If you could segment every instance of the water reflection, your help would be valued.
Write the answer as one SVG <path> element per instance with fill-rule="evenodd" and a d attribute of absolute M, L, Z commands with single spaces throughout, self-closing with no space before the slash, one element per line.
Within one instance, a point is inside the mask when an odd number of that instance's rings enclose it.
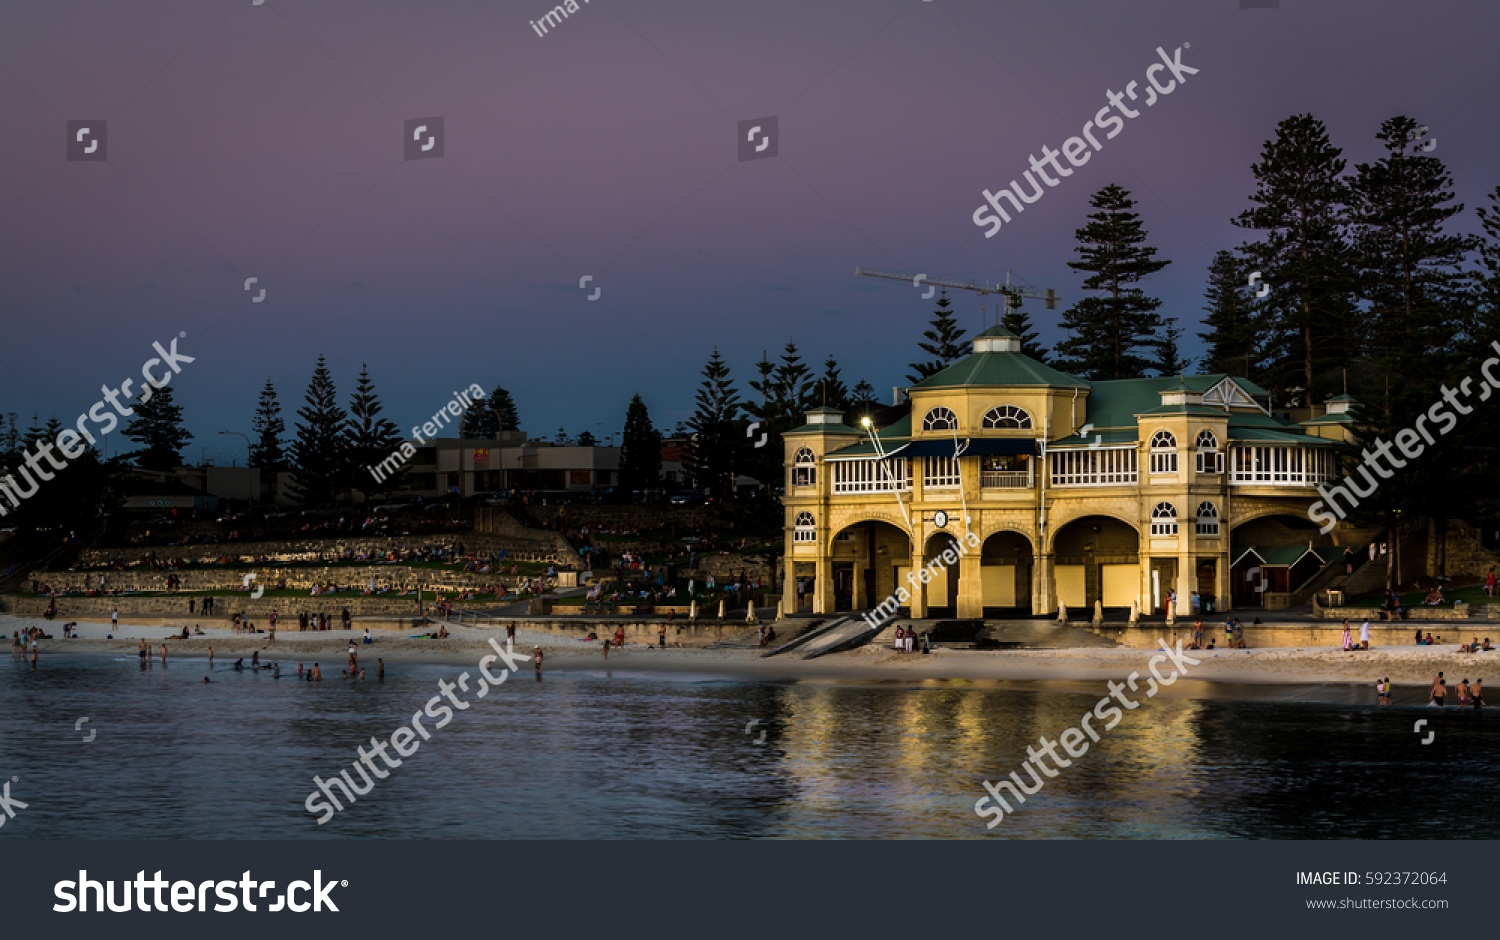
<path fill-rule="evenodd" d="M 321 828 L 303 806 L 315 774 L 326 778 L 346 769 L 372 737 L 387 738 L 461 668 L 390 665 L 386 682 L 329 679 L 316 684 L 218 665 L 210 685 L 201 684 L 207 663 L 186 659 L 141 671 L 133 658 L 52 656 L 33 674 L 25 662 L 0 669 L 0 774 L 20 776 L 12 793 L 31 805 L 0 830 L 8 838 L 1326 838 L 1495 838 L 1497 826 L 1466 803 L 1497 769 L 1492 716 L 1419 708 L 1409 701 L 1381 710 L 1350 686 L 1234 686 L 1185 681 L 1133 711 L 991 832 L 973 811 L 982 783 L 1019 770 L 1029 746 L 1077 725 L 1107 690 L 1102 683 L 953 681 L 771 684 L 720 680 L 710 676 L 663 678 L 610 670 L 507 683 L 461 712 L 373 790 Z M 1423 747 L 1411 730 L 1415 716 L 1429 718 L 1437 742 Z M 97 736 L 85 744 L 74 723 L 85 715 Z"/>

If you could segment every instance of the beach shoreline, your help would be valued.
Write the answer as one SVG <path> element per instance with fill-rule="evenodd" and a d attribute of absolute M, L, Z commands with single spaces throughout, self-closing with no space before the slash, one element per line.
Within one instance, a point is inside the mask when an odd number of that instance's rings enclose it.
<path fill-rule="evenodd" d="M 1122 647 L 981 651 L 936 649 L 931 655 L 901 654 L 885 647 L 867 647 L 804 661 L 796 651 L 767 659 L 757 649 L 654 648 L 632 643 L 604 658 L 600 645 L 521 628 L 517 630 L 516 648 L 528 656 L 535 645 L 543 647 L 546 672 L 596 671 L 605 668 L 644 673 L 685 673 L 749 681 L 878 680 L 1125 680 L 1133 671 L 1145 677 L 1153 650 Z M 273 645 L 266 634 L 236 634 L 220 627 L 183 641 L 170 627 L 122 622 L 114 639 L 106 639 L 110 624 L 78 621 L 79 639 L 61 640 L 62 622 L 0 615 L 0 630 L 6 633 L 37 625 L 55 638 L 40 642 L 40 656 L 92 653 L 137 657 L 140 639 L 146 639 L 153 660 L 159 660 L 161 643 L 168 644 L 168 662 L 204 662 L 212 646 L 216 666 L 259 652 L 261 661 L 316 662 L 337 670 L 346 662 L 349 642 L 354 641 L 361 666 L 372 669 L 377 658 L 393 663 L 442 664 L 471 667 L 492 650 L 490 637 L 505 644 L 505 629 L 449 625 L 450 638 L 436 641 L 375 631 L 373 644 L 362 644 L 363 631 L 279 632 Z M 1459 654 L 1456 645 L 1440 646 L 1391 646 L 1360 653 L 1325 647 L 1227 649 L 1186 653 L 1200 663 L 1187 665 L 1187 677 L 1208 682 L 1291 684 L 1321 683 L 1370 684 L 1387 677 L 1397 685 L 1426 686 L 1443 670 L 1453 685 L 1462 677 L 1482 678 L 1491 654 Z M 1492 659 L 1500 666 L 1500 651 Z"/>

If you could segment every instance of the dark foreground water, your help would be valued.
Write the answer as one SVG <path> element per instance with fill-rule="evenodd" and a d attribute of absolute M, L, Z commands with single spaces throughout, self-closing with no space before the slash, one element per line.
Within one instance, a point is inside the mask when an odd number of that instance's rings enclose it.
<path fill-rule="evenodd" d="M 53 656 L 33 675 L 26 666 L 0 661 L 0 782 L 12 779 L 11 798 L 29 804 L 0 828 L 1 838 L 1048 838 L 1497 838 L 1500 822 L 1483 809 L 1500 767 L 1500 708 L 1480 716 L 1408 703 L 1377 709 L 1371 688 L 1344 686 L 1227 687 L 1179 681 L 1170 694 L 1145 703 L 992 831 L 973 811 L 984 781 L 1018 770 L 1028 745 L 1076 724 L 1105 691 L 1102 683 L 755 683 L 700 676 L 659 677 L 622 671 L 518 676 L 464 710 L 370 792 L 320 827 L 304 806 L 314 778 L 344 771 L 373 735 L 385 740 L 462 667 L 395 665 L 384 681 L 308 683 L 251 672 L 235 673 L 221 663 L 207 686 L 201 659 L 143 671 L 133 659 Z"/>

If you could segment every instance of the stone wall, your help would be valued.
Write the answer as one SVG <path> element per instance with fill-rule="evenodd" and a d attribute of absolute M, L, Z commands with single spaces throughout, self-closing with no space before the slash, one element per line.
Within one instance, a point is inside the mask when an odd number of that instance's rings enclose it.
<path fill-rule="evenodd" d="M 102 575 L 106 591 L 165 592 L 168 578 L 174 574 L 179 580 L 178 593 L 243 590 L 245 576 L 252 573 L 256 576 L 250 584 L 272 590 L 284 579 L 288 590 L 310 591 L 315 585 L 330 584 L 364 589 L 372 580 L 377 588 L 404 590 L 420 587 L 427 590 L 463 588 L 490 589 L 497 585 L 516 586 L 525 576 L 464 573 L 461 565 L 448 569 L 413 568 L 398 564 L 294 567 L 254 566 L 247 568 L 213 568 L 165 572 L 142 568 L 124 571 L 100 570 L 77 572 L 35 572 L 30 579 L 60 589 L 70 584 L 88 590 L 95 590 Z"/>

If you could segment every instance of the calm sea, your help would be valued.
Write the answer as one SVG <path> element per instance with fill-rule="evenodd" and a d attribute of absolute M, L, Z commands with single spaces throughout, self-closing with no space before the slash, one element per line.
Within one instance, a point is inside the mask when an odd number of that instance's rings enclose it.
<path fill-rule="evenodd" d="M 368 794 L 320 827 L 303 805 L 313 781 L 348 768 L 358 746 L 388 736 L 463 668 L 395 664 L 383 681 L 317 683 L 259 673 L 217 666 L 207 686 L 204 661 L 185 659 L 143 671 L 132 657 L 53 655 L 33 674 L 26 665 L 0 662 L 0 781 L 12 779 L 11 798 L 29 804 L 0 828 L 0 838 L 594 838 L 1497 838 L 1500 828 L 1481 808 L 1500 767 L 1500 709 L 1483 715 L 1423 707 L 1411 691 L 1393 707 L 1376 708 L 1372 688 L 1347 686 L 1225 686 L 1179 681 L 1171 694 L 1145 703 L 991 832 L 973 810 L 982 782 L 1019 769 L 1027 745 L 1068 728 L 1106 691 L 1101 683 L 766 683 L 603 671 L 516 677 L 460 713 Z"/>

